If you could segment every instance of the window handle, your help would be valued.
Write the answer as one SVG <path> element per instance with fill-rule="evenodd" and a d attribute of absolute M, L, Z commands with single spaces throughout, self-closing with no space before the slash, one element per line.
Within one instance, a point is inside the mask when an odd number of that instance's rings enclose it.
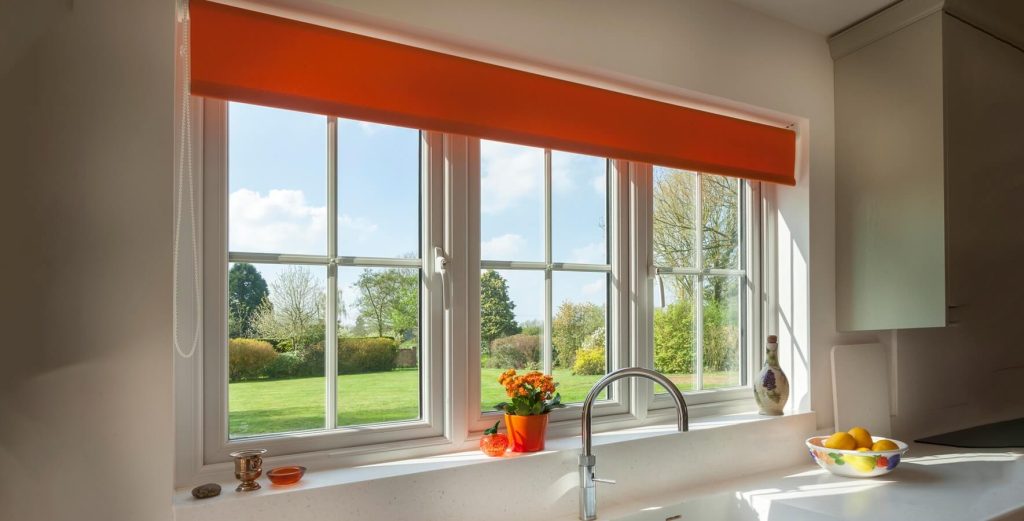
<path fill-rule="evenodd" d="M 658 283 L 660 292 L 660 303 L 661 303 L 660 307 L 663 309 L 666 307 L 665 298 L 664 279 L 660 273 L 656 275 Z"/>
<path fill-rule="evenodd" d="M 448 260 L 443 251 L 440 247 L 434 247 L 434 268 L 435 272 L 439 274 L 441 279 L 442 306 L 444 310 L 449 310 L 450 306 L 449 297 L 449 286 L 447 272 Z"/>

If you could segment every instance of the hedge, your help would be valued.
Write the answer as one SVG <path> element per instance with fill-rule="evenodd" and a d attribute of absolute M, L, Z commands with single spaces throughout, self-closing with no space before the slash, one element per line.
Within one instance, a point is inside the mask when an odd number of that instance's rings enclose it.
<path fill-rule="evenodd" d="M 488 366 L 494 368 L 535 369 L 539 366 L 540 354 L 540 337 L 535 335 L 518 334 L 496 339 L 491 343 L 490 356 L 487 362 Z"/>
<path fill-rule="evenodd" d="M 254 379 L 264 376 L 265 369 L 279 356 L 270 343 L 261 340 L 240 338 L 229 340 L 229 376 L 232 381 Z"/>
<path fill-rule="evenodd" d="M 396 366 L 398 354 L 398 342 L 394 339 L 383 337 L 367 337 L 365 338 L 339 338 L 338 343 L 338 369 L 340 374 L 350 374 L 387 371 L 393 370 Z"/>
<path fill-rule="evenodd" d="M 275 379 L 324 376 L 324 344 L 320 342 L 294 347 L 288 346 L 288 351 L 278 352 L 267 340 L 239 338 L 229 340 L 229 375 L 231 382 L 263 378 Z M 396 340 L 389 338 L 368 337 L 364 338 L 338 338 L 338 374 L 352 374 L 389 371 L 398 367 L 399 345 Z M 411 360 L 406 356 L 404 363 L 416 367 L 415 353 Z M 291 343 L 283 340 L 278 345 Z"/>

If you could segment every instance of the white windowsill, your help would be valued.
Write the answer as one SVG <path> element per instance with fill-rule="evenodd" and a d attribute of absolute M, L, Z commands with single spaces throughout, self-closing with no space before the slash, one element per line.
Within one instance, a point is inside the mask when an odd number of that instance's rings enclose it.
<path fill-rule="evenodd" d="M 476 450 L 345 468 L 310 471 L 298 484 L 282 487 L 271 485 L 265 475 L 258 481 L 264 486 L 258 491 L 237 494 L 234 489 L 238 481 L 219 481 L 222 491 L 220 496 L 199 501 L 191 497 L 190 488 L 182 488 L 175 491 L 173 503 L 177 515 L 188 513 L 198 514 L 204 507 L 221 506 L 225 503 L 308 491 L 414 474 L 437 472 L 442 470 L 473 465 L 499 465 L 507 461 L 525 458 L 538 458 L 547 455 L 562 456 L 580 451 L 581 440 L 579 435 L 547 439 L 546 450 L 534 453 L 509 453 L 500 458 L 491 458 Z M 813 412 L 800 412 L 778 417 L 761 416 L 753 412 L 690 419 L 690 432 L 697 432 L 712 429 L 723 429 L 722 435 L 727 434 L 730 427 L 756 422 L 793 422 L 794 428 L 801 429 Z M 651 438 L 676 434 L 675 424 L 670 425 L 653 425 L 593 434 L 594 447 L 632 443 Z M 203 516 L 184 516 L 191 519 Z M 270 467 L 264 464 L 264 473 Z"/>

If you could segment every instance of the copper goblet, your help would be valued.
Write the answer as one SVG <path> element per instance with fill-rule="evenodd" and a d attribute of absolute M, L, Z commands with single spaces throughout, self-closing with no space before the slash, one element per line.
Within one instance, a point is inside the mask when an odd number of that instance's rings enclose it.
<path fill-rule="evenodd" d="M 262 457 L 268 451 L 265 449 L 249 449 L 231 453 L 230 456 L 234 458 L 235 464 L 235 477 L 241 481 L 241 484 L 236 488 L 236 492 L 252 491 L 260 489 L 261 485 L 255 481 L 262 475 Z"/>

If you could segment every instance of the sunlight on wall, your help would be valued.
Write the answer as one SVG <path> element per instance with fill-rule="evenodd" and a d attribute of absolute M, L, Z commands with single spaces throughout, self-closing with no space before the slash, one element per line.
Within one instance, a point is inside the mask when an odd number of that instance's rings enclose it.
<path fill-rule="evenodd" d="M 776 211 L 776 262 L 778 278 L 776 310 L 772 321 L 778 324 L 780 364 L 789 377 L 791 392 L 787 408 L 791 412 L 810 410 L 810 357 L 808 313 L 808 262 L 796 244 L 790 227 L 780 211 Z"/>

